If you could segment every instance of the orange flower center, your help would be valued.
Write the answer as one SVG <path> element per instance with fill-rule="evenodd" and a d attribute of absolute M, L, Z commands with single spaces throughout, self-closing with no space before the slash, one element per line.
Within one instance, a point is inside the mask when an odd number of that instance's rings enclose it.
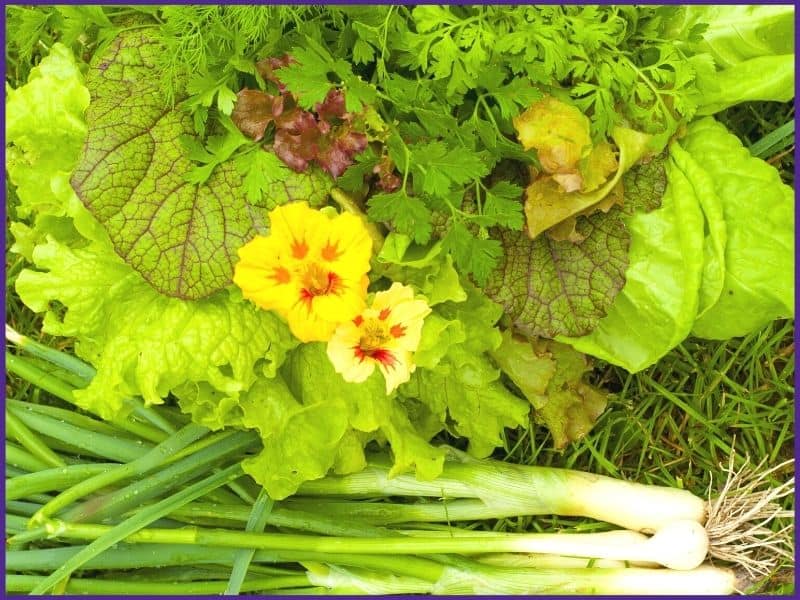
<path fill-rule="evenodd" d="M 314 297 L 332 294 L 337 294 L 341 291 L 342 285 L 342 279 L 335 273 L 323 268 L 318 263 L 310 263 L 302 277 L 303 286 L 301 290 L 301 297 L 305 300 L 310 303 Z"/>
<path fill-rule="evenodd" d="M 383 347 L 389 342 L 392 337 L 384 322 L 374 319 L 369 319 L 363 326 L 363 333 L 359 341 L 359 347 L 362 352 L 369 354 L 374 351 Z"/>

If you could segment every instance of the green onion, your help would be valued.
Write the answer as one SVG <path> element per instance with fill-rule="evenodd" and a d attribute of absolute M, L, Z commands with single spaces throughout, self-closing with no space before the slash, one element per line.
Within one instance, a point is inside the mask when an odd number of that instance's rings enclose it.
<path fill-rule="evenodd" d="M 73 594 L 112 595 L 208 595 L 222 593 L 227 585 L 227 581 L 167 582 L 151 582 L 119 580 L 72 578 L 66 583 L 65 592 Z M 286 588 L 296 588 L 308 585 L 309 581 L 305 574 L 250 578 L 242 582 L 241 592 L 252 592 L 282 590 Z M 46 581 L 46 577 L 25 575 L 6 575 L 6 592 L 42 593 L 35 591 L 41 589 Z"/>
<path fill-rule="evenodd" d="M 626 530 L 595 533 L 492 534 L 473 536 L 394 536 L 386 538 L 323 537 L 287 534 L 256 533 L 233 530 L 205 529 L 194 527 L 177 530 L 153 529 L 142 530 L 126 538 L 128 543 L 203 544 L 224 547 L 359 554 L 391 555 L 410 554 L 473 554 L 501 552 L 543 553 L 570 556 L 630 561 L 656 562 L 668 567 L 683 570 L 693 569 L 701 564 L 708 550 L 708 538 L 703 527 L 694 521 L 678 521 L 664 527 L 652 537 Z M 51 536 L 69 539 L 92 540 L 107 534 L 106 526 L 53 521 L 46 525 Z"/>
<path fill-rule="evenodd" d="M 433 481 L 421 481 L 409 473 L 389 477 L 390 462 L 384 457 L 371 457 L 368 468 L 357 473 L 305 482 L 299 489 L 298 495 L 362 497 L 389 496 L 417 496 L 441 498 L 478 498 L 484 506 L 474 503 L 468 506 L 478 509 L 475 517 L 460 513 L 459 518 L 497 518 L 524 515 L 543 515 L 582 516 L 618 525 L 627 529 L 652 533 L 673 521 L 690 520 L 702 523 L 706 517 L 706 502 L 685 490 L 639 484 L 567 469 L 526 466 L 462 457 L 462 462 L 446 461 L 442 475 Z M 448 504 L 440 514 L 449 515 L 452 504 Z"/>

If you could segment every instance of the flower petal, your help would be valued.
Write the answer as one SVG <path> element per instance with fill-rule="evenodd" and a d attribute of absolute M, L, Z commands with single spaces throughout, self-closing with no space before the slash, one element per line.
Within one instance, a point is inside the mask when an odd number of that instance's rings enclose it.
<path fill-rule="evenodd" d="M 395 281 L 389 289 L 385 291 L 377 292 L 372 303 L 371 308 L 379 312 L 387 308 L 392 309 L 400 303 L 406 301 L 414 300 L 414 291 L 410 286 L 406 286 Z"/>
<path fill-rule="evenodd" d="M 376 365 L 372 360 L 360 358 L 355 353 L 359 343 L 360 333 L 360 328 L 351 322 L 346 322 L 338 326 L 333 336 L 329 341 L 327 347 L 327 353 L 336 372 L 341 374 L 346 381 L 353 382 L 363 382 L 371 375 Z"/>
<path fill-rule="evenodd" d="M 298 300 L 288 311 L 286 318 L 291 331 L 301 342 L 328 341 L 331 337 L 336 329 L 337 323 L 322 319 L 312 307 L 309 307 L 309 303 L 303 300 Z"/>
<path fill-rule="evenodd" d="M 421 300 L 413 300 L 400 303 L 391 310 L 390 323 L 390 329 L 398 328 L 402 328 L 402 334 L 395 336 L 397 343 L 406 350 L 413 352 L 419 346 L 424 319 L 431 311 L 427 303 Z"/>
<path fill-rule="evenodd" d="M 379 368 L 385 379 L 387 396 L 401 384 L 409 381 L 411 373 L 410 365 L 411 359 L 409 352 L 400 351 L 393 354 L 395 361 L 390 365 L 382 363 L 378 363 Z"/>
<path fill-rule="evenodd" d="M 289 269 L 280 265 L 287 264 L 282 258 L 280 250 L 273 241 L 262 236 L 258 236 L 239 249 L 240 260 L 234 267 L 233 281 L 242 291 L 244 297 L 251 300 L 261 308 L 285 312 L 290 307 L 297 292 L 297 282 Z"/>
<path fill-rule="evenodd" d="M 365 273 L 369 270 L 372 253 L 372 241 L 362 220 L 357 216 L 347 213 L 343 213 L 330 220 L 324 232 L 320 237 L 320 242 L 316 250 L 315 258 L 319 260 L 329 268 L 344 277 L 358 277 Z"/>
<path fill-rule="evenodd" d="M 361 313 L 365 307 L 366 288 L 369 282 L 367 275 L 356 281 L 349 279 L 343 279 L 337 292 L 317 296 L 313 298 L 313 310 L 323 319 L 336 322 L 350 321 Z"/>
<path fill-rule="evenodd" d="M 324 229 L 326 218 L 317 210 L 311 208 L 305 201 L 288 203 L 277 207 L 270 212 L 270 238 L 286 250 L 284 251 L 295 260 L 307 260 L 312 253 L 312 245 L 318 245 Z"/>

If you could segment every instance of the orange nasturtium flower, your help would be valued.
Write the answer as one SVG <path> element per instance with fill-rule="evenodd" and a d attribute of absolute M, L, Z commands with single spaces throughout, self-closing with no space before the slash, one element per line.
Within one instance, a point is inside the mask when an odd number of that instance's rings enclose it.
<path fill-rule="evenodd" d="M 376 293 L 372 305 L 352 320 L 339 325 L 327 346 L 327 353 L 335 369 L 348 382 L 363 382 L 372 374 L 376 365 L 384 376 L 387 394 L 409 379 L 415 367 L 411 357 L 419 345 L 424 318 L 432 311 L 424 300 L 415 299 L 413 289 L 399 283 L 393 283 L 389 290 Z"/>
<path fill-rule="evenodd" d="M 257 236 L 238 250 L 240 260 L 235 267 L 233 282 L 241 288 L 244 296 L 262 308 L 275 311 L 285 318 L 293 334 L 303 342 L 328 341 L 339 323 L 352 320 L 362 311 L 365 305 L 372 248 L 372 241 L 362 220 L 357 216 L 345 213 L 331 218 L 317 210 L 310 208 L 305 201 L 278 206 L 269 213 L 271 228 L 268 236 Z"/>

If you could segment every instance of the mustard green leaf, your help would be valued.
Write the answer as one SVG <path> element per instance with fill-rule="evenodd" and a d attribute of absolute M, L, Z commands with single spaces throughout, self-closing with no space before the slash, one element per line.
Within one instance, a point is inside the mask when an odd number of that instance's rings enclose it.
<path fill-rule="evenodd" d="M 626 173 L 622 180 L 624 196 L 623 211 L 629 215 L 638 211 L 649 212 L 659 207 L 667 186 L 666 167 L 666 155 L 662 154 L 648 161 L 637 164 Z"/>
<path fill-rule="evenodd" d="M 154 63 L 162 49 L 147 30 L 134 30 L 118 36 L 103 54 L 94 59 L 85 81 L 93 99 L 86 114 L 89 132 L 82 156 L 71 181 L 80 198 L 107 230 L 117 252 L 158 291 L 166 295 L 189 299 L 205 298 L 229 284 L 236 259 L 236 250 L 265 224 L 263 215 L 251 209 L 242 190 L 242 179 L 234 163 L 230 161 L 218 165 L 203 184 L 192 184 L 184 178 L 193 166 L 180 139 L 194 132 L 191 116 L 165 106 Z"/>
<path fill-rule="evenodd" d="M 555 241 L 541 235 L 532 240 L 524 233 L 505 230 L 498 232 L 505 252 L 500 265 L 490 276 L 484 292 L 503 307 L 516 330 L 528 336 L 584 335 L 593 329 L 608 310 L 625 281 L 630 234 L 623 223 L 620 210 L 614 207 L 607 213 L 596 213 L 577 222 L 576 230 L 583 238 L 583 242 Z"/>

